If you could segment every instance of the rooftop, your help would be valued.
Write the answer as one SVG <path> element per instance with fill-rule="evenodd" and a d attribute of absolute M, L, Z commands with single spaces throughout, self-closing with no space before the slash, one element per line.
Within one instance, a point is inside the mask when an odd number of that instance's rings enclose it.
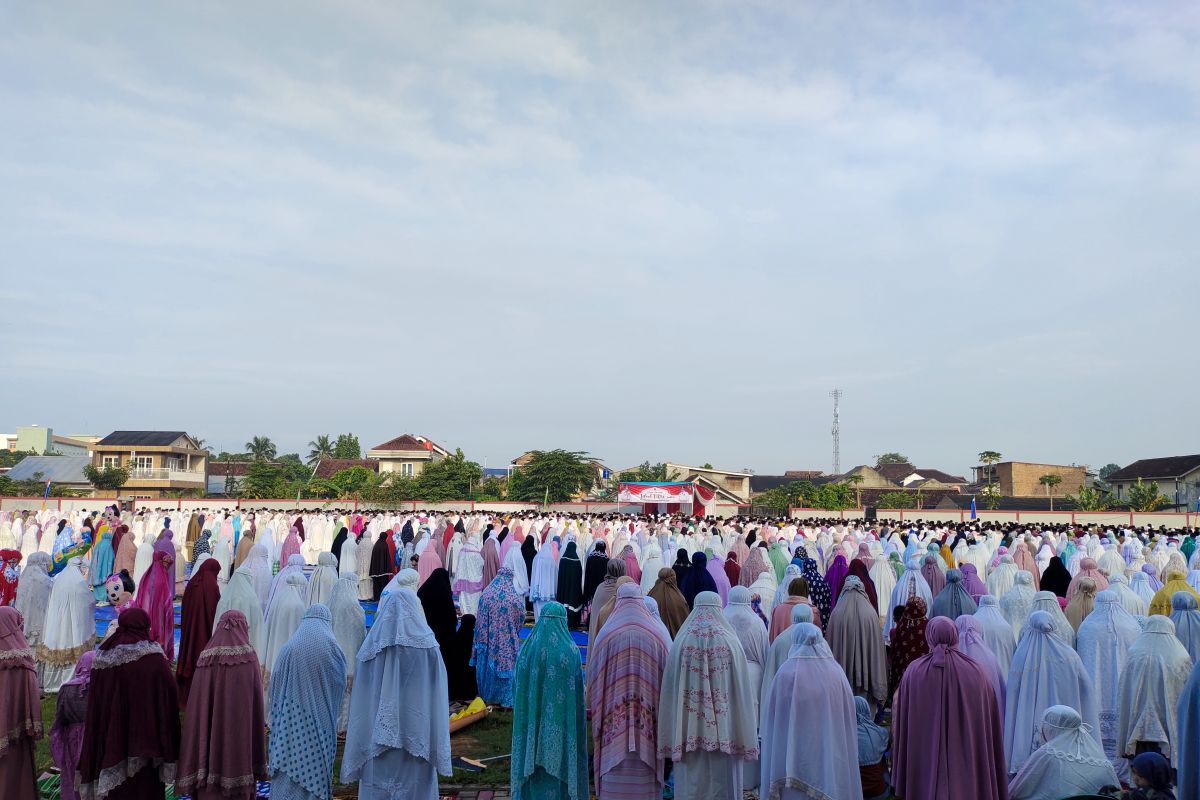
<path fill-rule="evenodd" d="M 967 484 L 968 480 L 963 477 L 950 474 L 940 470 L 934 469 L 919 468 L 914 471 L 924 478 L 938 481 L 945 484 Z"/>
<path fill-rule="evenodd" d="M 423 442 L 411 434 L 405 433 L 370 449 L 373 451 L 414 451 L 427 452 L 433 449 L 433 442 Z"/>
<path fill-rule="evenodd" d="M 1161 478 L 1177 478 L 1200 468 L 1200 454 L 1177 456 L 1138 460 L 1108 476 L 1107 481 L 1113 481 Z"/>
<path fill-rule="evenodd" d="M 13 480 L 34 480 L 36 473 L 42 473 L 40 479 L 57 483 L 87 484 L 88 481 L 83 472 L 84 468 L 92 463 L 89 456 L 27 456 L 15 465 L 6 475 Z"/>
<path fill-rule="evenodd" d="M 877 465 L 874 469 L 888 480 L 896 483 L 900 483 L 913 474 L 919 474 L 922 478 L 936 480 L 945 484 L 964 484 L 968 482 L 965 478 L 948 473 L 941 470 L 930 468 L 918 468 L 909 463 L 889 463 Z"/>
<path fill-rule="evenodd" d="M 102 445 L 131 446 L 170 446 L 181 437 L 187 436 L 185 431 L 114 431 L 96 443 Z"/>

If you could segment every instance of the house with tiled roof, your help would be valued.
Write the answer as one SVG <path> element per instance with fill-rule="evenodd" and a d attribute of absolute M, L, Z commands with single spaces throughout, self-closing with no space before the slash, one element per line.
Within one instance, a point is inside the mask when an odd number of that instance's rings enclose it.
<path fill-rule="evenodd" d="M 927 481 L 936 482 L 930 486 L 944 487 L 957 486 L 961 487 L 969 484 L 968 480 L 961 476 L 953 475 L 941 470 L 930 468 L 918 468 L 909 463 L 888 463 L 876 465 L 875 470 L 889 481 L 903 487 L 907 487 Z"/>
<path fill-rule="evenodd" d="M 375 463 L 375 472 L 384 473 L 397 473 L 403 477 L 414 477 L 420 474 L 428 464 L 444 459 L 451 454 L 448 450 L 425 436 L 404 433 L 372 448 L 366 454 L 366 459 Z"/>
<path fill-rule="evenodd" d="M 1173 507 L 1178 510 L 1194 510 L 1200 507 L 1200 454 L 1191 455 L 1141 459 L 1109 475 L 1106 481 L 1111 487 L 1117 501 L 1128 500 L 1130 488 L 1140 479 L 1146 484 L 1157 483 L 1160 492 L 1168 498 L 1168 508 Z"/>

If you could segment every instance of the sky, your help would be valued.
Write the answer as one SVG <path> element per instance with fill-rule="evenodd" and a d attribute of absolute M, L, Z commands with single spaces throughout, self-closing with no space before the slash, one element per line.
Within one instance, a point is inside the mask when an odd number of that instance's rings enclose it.
<path fill-rule="evenodd" d="M 831 468 L 831 389 L 840 387 L 842 468 L 899 450 L 919 465 L 965 474 L 985 448 L 1018 460 L 1099 465 L 1199 451 L 1197 333 L 1200 270 L 1200 6 L 1187 3 L 838 3 L 798 2 L 412 3 L 340 2 L 9 4 L 0 13 L 0 430 L 37 422 L 63 433 L 180 428 L 232 452 L 256 434 L 301 453 L 318 433 L 355 432 L 365 448 L 409 431 L 500 467 L 527 449 L 584 449 L 618 469 L 650 459 L 768 472 Z"/>

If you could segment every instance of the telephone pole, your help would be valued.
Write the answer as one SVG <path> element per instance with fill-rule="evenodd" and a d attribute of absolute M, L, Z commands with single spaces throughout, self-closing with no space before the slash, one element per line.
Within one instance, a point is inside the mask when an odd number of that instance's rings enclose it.
<path fill-rule="evenodd" d="M 836 475 L 840 475 L 840 433 L 839 410 L 839 402 L 843 393 L 842 390 L 836 388 L 829 393 L 834 402 L 833 409 L 833 420 L 831 432 L 832 433 L 833 457 L 832 474 Z"/>

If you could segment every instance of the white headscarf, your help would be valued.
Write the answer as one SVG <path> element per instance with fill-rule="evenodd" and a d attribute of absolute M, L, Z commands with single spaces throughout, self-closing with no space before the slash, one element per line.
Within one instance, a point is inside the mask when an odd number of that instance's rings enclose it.
<path fill-rule="evenodd" d="M 1100 740 L 1099 729 L 1099 699 L 1077 653 L 1056 634 L 1054 619 L 1045 611 L 1034 611 L 1029 617 L 1014 655 L 1009 673 L 1004 720 L 1004 740 L 1009 774 L 1015 774 L 1040 744 L 1040 728 L 1042 715 L 1049 706 L 1061 704 L 1077 709 L 1098 744 Z"/>
<path fill-rule="evenodd" d="M 754 688 L 751 684 L 745 654 L 735 633 L 723 614 L 719 595 L 714 592 L 701 592 L 695 598 L 693 610 L 678 632 L 671 649 L 663 681 L 658 724 L 659 754 L 680 762 L 687 753 L 716 750 L 736 760 L 755 760 L 758 755 L 757 725 L 754 716 Z"/>
<path fill-rule="evenodd" d="M 1147 620 L 1141 633 L 1129 650 L 1127 660 L 1119 681 L 1118 696 L 1117 744 L 1127 753 L 1134 753 L 1136 742 L 1157 742 L 1171 764 L 1177 764 L 1181 755 L 1178 750 L 1178 700 L 1192 670 L 1191 658 L 1175 635 L 1174 625 L 1168 617 L 1153 615 Z"/>
<path fill-rule="evenodd" d="M 558 565 L 553 553 L 554 547 L 549 543 L 539 548 L 534 557 L 532 567 L 532 578 L 529 589 L 529 599 L 534 602 L 547 602 L 555 599 L 557 588 L 557 581 Z"/>
<path fill-rule="evenodd" d="M 724 610 L 724 615 L 742 646 L 747 660 L 747 668 L 752 686 L 758 686 L 762 683 L 763 667 L 766 660 L 769 643 L 766 627 L 751 607 L 751 592 L 747 587 L 735 586 L 729 592 L 728 604 Z M 754 699 L 756 720 L 758 716 L 757 702 L 758 698 L 756 692 Z"/>
<path fill-rule="evenodd" d="M 643 559 L 640 565 L 642 573 L 640 588 L 643 594 L 647 594 L 657 581 L 658 572 L 663 566 L 662 551 L 656 540 L 652 539 L 643 551 Z"/>
<path fill-rule="evenodd" d="M 1124 608 L 1117 593 L 1110 589 L 1097 594 L 1093 611 L 1081 624 L 1077 636 L 1076 648 L 1082 663 L 1096 690 L 1100 706 L 1100 733 L 1104 751 L 1120 777 L 1128 784 L 1129 765 L 1117 744 L 1117 702 L 1120 677 L 1126 663 L 1129 650 L 1141 634 L 1141 629 L 1136 619 Z"/>
<path fill-rule="evenodd" d="M 28 645 L 36 651 L 39 645 L 43 643 L 44 632 L 47 610 L 54 580 L 49 577 L 48 572 L 51 562 L 50 556 L 39 552 L 33 552 L 28 556 L 18 584 L 14 606 L 24 619 L 24 632 Z"/>
<path fill-rule="evenodd" d="M 919 570 L 923 559 L 915 556 L 907 562 L 905 573 L 900 576 L 890 596 L 884 620 L 883 634 L 886 640 L 889 636 L 894 626 L 893 613 L 895 608 L 905 606 L 910 595 L 914 594 L 924 600 L 927 610 L 930 606 L 933 598 L 930 586 Z"/>
<path fill-rule="evenodd" d="M 299 625 L 306 611 L 306 606 L 304 601 L 305 583 L 303 575 L 294 573 L 287 578 L 286 584 L 279 589 L 271 600 L 267 613 L 265 629 L 263 668 L 265 677 L 268 682 L 279 654 Z"/>
<path fill-rule="evenodd" d="M 1075 631 L 1066 617 L 1057 597 L 1053 592 L 1045 591 L 1035 593 L 1030 613 L 1041 611 L 1047 612 L 1053 618 L 1056 632 L 1063 640 L 1067 644 L 1073 648 L 1075 644 Z"/>
<path fill-rule="evenodd" d="M 419 574 L 417 570 L 410 568 L 406 568 L 399 571 L 389 582 L 381 593 L 378 603 L 378 607 L 382 607 L 383 604 L 388 597 L 401 589 L 409 589 L 415 593 L 418 587 L 419 581 Z"/>
<path fill-rule="evenodd" d="M 975 617 L 980 623 L 984 642 L 996 658 L 1003 675 L 1007 675 L 1017 643 L 1017 637 L 1012 627 L 1001 613 L 997 599 L 988 593 L 980 598 Z"/>
<path fill-rule="evenodd" d="M 1014 585 L 1018 570 L 1012 556 L 1006 554 L 1000 558 L 1000 562 L 996 568 L 987 574 L 986 583 L 988 593 L 998 598 L 1003 597 Z"/>
<path fill-rule="evenodd" d="M 1043 713 L 1040 731 L 1044 743 L 1032 754 L 1009 784 L 1009 800 L 1058 800 L 1062 797 L 1096 793 L 1102 786 L 1119 786 L 1119 780 L 1111 764 L 1100 747 L 1084 728 L 1080 715 L 1072 708 L 1062 705 L 1053 705 Z"/>
<path fill-rule="evenodd" d="M 45 618 L 43 645 L 37 649 L 37 660 L 46 664 L 43 691 L 56 692 L 62 683 L 71 677 L 76 663 L 84 651 L 91 648 L 95 641 L 96 631 L 94 616 L 95 598 L 93 591 L 82 574 L 80 557 L 72 557 L 62 571 L 54 578 Z"/>
<path fill-rule="evenodd" d="M 1033 608 L 1034 597 L 1036 593 L 1033 583 L 1033 576 L 1027 571 L 1019 569 L 1014 578 L 1014 586 L 999 599 L 1001 612 L 1008 621 L 1019 638 L 1022 633 L 1024 626 Z"/>
<path fill-rule="evenodd" d="M 1133 616 L 1146 616 L 1148 612 L 1148 602 L 1143 599 L 1131 590 L 1128 577 L 1121 573 L 1115 573 L 1109 577 L 1109 590 L 1116 592 L 1123 607 Z"/>
<path fill-rule="evenodd" d="M 293 554 L 288 560 L 287 564 L 273 577 L 268 595 L 267 603 L 264 607 L 264 613 L 269 617 L 271 607 L 282 588 L 286 586 L 292 576 L 298 576 L 303 580 L 307 581 L 304 571 L 304 557 L 298 554 Z M 301 590 L 301 600 L 306 596 L 306 590 Z"/>
<path fill-rule="evenodd" d="M 272 574 L 269 559 L 269 551 L 265 545 L 256 542 L 251 548 L 243 567 L 248 566 L 252 584 L 258 596 L 261 608 L 266 608 L 269 598 L 272 581 Z"/>
<path fill-rule="evenodd" d="M 401 588 L 382 603 L 371 630 L 358 652 L 354 687 L 351 695 L 349 720 L 341 771 L 342 782 L 360 781 L 375 796 L 436 797 L 437 774 L 451 776 L 447 673 L 438 646 L 415 592 Z M 387 769 L 364 770 L 367 763 L 380 758 Z M 379 785 L 371 786 L 373 778 Z"/>
<path fill-rule="evenodd" d="M 338 562 L 331 552 L 321 552 L 318 556 L 318 565 L 309 578 L 306 593 L 306 607 L 317 603 L 329 605 L 333 590 L 338 578 Z"/>
<path fill-rule="evenodd" d="M 346 672 L 347 682 L 338 723 L 338 733 L 344 733 L 347 728 L 350 696 L 355 670 L 357 653 L 366 635 L 365 614 L 357 598 L 357 576 L 347 575 L 338 579 L 333 589 L 329 605 L 333 633 L 346 659 Z"/>
<path fill-rule="evenodd" d="M 887 555 L 882 553 L 874 555 L 869 574 L 876 591 L 876 605 L 878 614 L 882 618 L 889 613 L 888 608 L 892 594 L 898 582 L 894 569 Z"/>
<path fill-rule="evenodd" d="M 529 590 L 529 576 L 525 562 L 519 546 L 512 545 L 506 554 L 502 568 L 512 569 L 514 587 L 519 594 L 527 595 Z"/>
<path fill-rule="evenodd" d="M 817 627 L 809 622 L 795 625 L 788 658 L 773 679 L 762 712 L 761 786 L 766 796 L 779 797 L 786 786 L 805 790 L 807 795 L 836 798 L 860 798 L 862 793 L 858 759 L 857 719 L 853 696 L 848 682 Z M 820 730 L 820 736 L 810 736 L 811 730 Z"/>
<path fill-rule="evenodd" d="M 227 585 L 221 591 L 214 619 L 214 627 L 226 610 L 239 610 L 246 616 L 249 627 L 249 639 L 261 663 L 265 655 L 264 612 L 255 587 L 253 569 L 249 562 L 244 564 L 234 572 Z"/>

